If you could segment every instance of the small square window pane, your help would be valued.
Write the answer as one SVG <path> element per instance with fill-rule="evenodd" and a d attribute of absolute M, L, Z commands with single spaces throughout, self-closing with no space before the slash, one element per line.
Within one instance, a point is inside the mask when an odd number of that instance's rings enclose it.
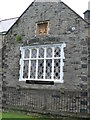
<path fill-rule="evenodd" d="M 23 63 L 23 78 L 28 78 L 28 71 L 29 61 L 27 60 L 26 59 Z"/>
<path fill-rule="evenodd" d="M 61 51 L 59 47 L 56 47 L 54 51 L 54 57 L 60 57 L 60 51 Z"/>
<path fill-rule="evenodd" d="M 38 63 L 38 79 L 43 79 L 44 66 L 44 60 L 39 60 Z"/>
<path fill-rule="evenodd" d="M 55 61 L 54 59 L 54 79 L 60 79 L 60 59 L 56 59 Z"/>
<path fill-rule="evenodd" d="M 47 48 L 46 53 L 47 53 L 46 57 L 49 57 L 47 58 L 52 57 L 52 48 Z"/>
<path fill-rule="evenodd" d="M 39 58 L 44 58 L 44 50 L 45 49 L 41 48 L 39 50 Z"/>
<path fill-rule="evenodd" d="M 31 60 L 31 65 L 30 74 L 30 78 L 34 78 L 35 80 L 36 70 L 36 60 Z"/>
<path fill-rule="evenodd" d="M 38 57 L 37 56 L 37 50 L 36 49 L 32 49 L 31 53 L 31 57 L 34 58 Z"/>
<path fill-rule="evenodd" d="M 46 60 L 46 79 L 51 79 L 52 71 L 52 60 L 50 59 L 48 60 Z"/>
<path fill-rule="evenodd" d="M 30 50 L 29 49 L 25 49 L 24 56 L 24 58 L 29 58 L 30 52 Z"/>

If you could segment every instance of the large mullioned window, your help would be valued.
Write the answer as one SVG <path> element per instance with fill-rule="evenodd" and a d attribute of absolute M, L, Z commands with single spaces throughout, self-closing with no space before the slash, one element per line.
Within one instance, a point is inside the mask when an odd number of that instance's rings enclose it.
<path fill-rule="evenodd" d="M 44 81 L 48 80 L 46 81 L 52 81 L 60 83 L 63 83 L 64 82 L 63 77 L 63 68 L 64 64 L 63 59 L 65 59 L 64 54 L 64 47 L 66 47 L 66 45 L 64 42 L 63 44 L 53 45 L 48 45 L 44 46 L 46 45 L 36 46 L 30 46 L 22 47 L 20 48 L 21 52 L 20 69 L 20 76 L 19 80 L 22 81 L 31 80 Z"/>

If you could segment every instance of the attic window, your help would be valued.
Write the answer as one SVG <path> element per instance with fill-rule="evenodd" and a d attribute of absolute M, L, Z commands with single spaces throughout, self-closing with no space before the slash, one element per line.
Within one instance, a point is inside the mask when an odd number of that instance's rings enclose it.
<path fill-rule="evenodd" d="M 44 45 L 38 46 L 31 46 L 21 47 L 21 52 L 20 69 L 20 76 L 19 80 L 22 81 L 30 80 L 33 81 L 51 81 L 61 83 L 65 82 L 63 80 L 63 68 L 64 64 L 63 59 L 65 59 L 64 54 L 64 47 L 66 47 L 66 44 L 64 43 L 62 44 L 54 45 L 50 45 L 42 46 Z"/>
<path fill-rule="evenodd" d="M 37 27 L 35 28 L 37 29 L 36 32 L 37 35 L 47 35 L 48 33 L 48 22 L 39 22 L 41 23 L 37 23 Z"/>

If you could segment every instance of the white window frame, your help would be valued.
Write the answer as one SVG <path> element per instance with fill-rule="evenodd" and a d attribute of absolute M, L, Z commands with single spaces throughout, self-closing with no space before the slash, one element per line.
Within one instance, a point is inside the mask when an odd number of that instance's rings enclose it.
<path fill-rule="evenodd" d="M 63 76 L 64 78 L 63 66 L 64 68 L 64 61 L 63 61 L 65 58 L 64 53 L 64 49 L 66 46 L 66 44 L 64 43 L 60 44 L 56 44 L 48 45 L 44 45 L 30 46 L 20 47 L 21 54 L 20 65 L 20 74 L 19 81 L 23 81 L 30 80 L 35 81 L 33 80 L 37 81 L 35 80 L 40 81 L 54 81 L 56 83 L 64 83 Z M 46 60 L 47 60 L 50 59 L 52 60 L 52 72 L 51 79 L 45 79 L 46 64 Z M 54 79 L 54 76 L 53 78 L 54 74 L 54 60 L 56 59 L 60 59 L 60 79 Z M 42 59 L 41 60 L 43 59 L 44 61 L 44 68 L 43 79 L 39 79 L 37 78 L 38 74 L 37 76 L 38 72 L 38 60 Z M 31 60 L 36 60 L 36 72 L 35 79 L 30 78 L 29 75 L 30 77 L 30 72 Z M 24 60 L 29 60 L 29 67 L 28 74 L 28 78 L 23 78 L 23 66 Z M 46 57 L 46 51 L 47 47 L 53 48 L 52 49 L 52 51 L 53 53 L 51 58 Z M 61 51 L 60 53 L 60 57 L 54 57 L 54 49 L 55 47 L 59 47 Z M 43 48 L 45 50 L 44 54 L 44 58 L 39 58 L 38 56 L 38 52 L 40 48 Z M 31 49 L 37 49 L 37 57 L 35 58 L 31 58 Z M 24 58 L 24 50 L 28 48 L 30 51 L 30 53 L 29 58 Z"/>

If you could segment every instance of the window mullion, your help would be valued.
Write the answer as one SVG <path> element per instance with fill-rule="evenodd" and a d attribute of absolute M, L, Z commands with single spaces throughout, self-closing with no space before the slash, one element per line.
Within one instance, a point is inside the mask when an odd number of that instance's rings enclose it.
<path fill-rule="evenodd" d="M 46 67 L 46 48 L 43 49 L 45 50 L 44 57 L 44 75 L 43 76 L 45 80 Z"/>
<path fill-rule="evenodd" d="M 52 49 L 52 81 L 54 78 L 54 46 Z"/>
<path fill-rule="evenodd" d="M 36 66 L 36 77 L 34 78 L 38 79 L 38 61 L 39 49 L 37 49 L 37 55 Z"/>
<path fill-rule="evenodd" d="M 23 78 L 23 73 L 24 73 L 23 69 L 25 61 L 25 49 L 23 49 L 23 53 L 22 58 L 23 58 L 22 67 L 22 76 Z"/>
<path fill-rule="evenodd" d="M 29 66 L 28 70 L 29 68 L 28 79 L 30 79 L 30 74 L 31 64 L 31 60 L 29 59 Z M 30 48 L 30 53 L 29 57 L 30 59 L 31 57 L 31 50 Z"/>
<path fill-rule="evenodd" d="M 63 71 L 64 61 L 63 63 L 64 55 L 64 48 L 65 47 L 61 46 L 61 55 L 60 68 L 60 82 L 63 83 Z"/>

